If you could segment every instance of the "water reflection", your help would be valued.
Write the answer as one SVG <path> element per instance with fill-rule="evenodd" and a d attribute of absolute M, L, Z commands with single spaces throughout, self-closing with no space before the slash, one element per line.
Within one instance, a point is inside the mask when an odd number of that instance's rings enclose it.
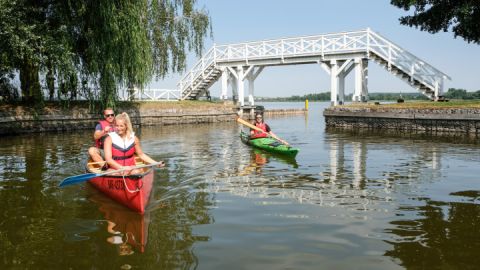
<path fill-rule="evenodd" d="M 425 205 L 416 207 L 402 207 L 398 209 L 398 218 L 390 222 L 392 228 L 385 230 L 393 236 L 393 240 L 387 242 L 394 247 L 390 250 L 386 251 L 385 255 L 399 260 L 400 264 L 408 269 L 477 269 L 480 262 L 480 240 L 480 205 L 454 202 L 450 203 L 425 199 Z M 417 218 L 410 218 L 414 213 Z M 473 195 L 478 198 L 478 194 Z"/>
<path fill-rule="evenodd" d="M 252 149 L 250 156 L 250 163 L 241 170 L 238 174 L 239 176 L 243 176 L 252 174 L 256 174 L 261 175 L 262 173 L 262 168 L 267 164 L 273 160 L 290 165 L 293 168 L 299 168 L 295 158 L 283 155 L 278 154 L 270 153 L 257 149 Z"/>
<path fill-rule="evenodd" d="M 103 214 L 107 224 L 106 229 L 109 235 L 107 239 L 107 242 L 116 246 L 119 255 L 132 255 L 135 250 L 141 253 L 145 252 L 148 236 L 148 228 L 150 221 L 150 213 L 146 213 L 142 215 L 132 211 L 120 205 L 89 185 L 87 185 L 89 199 L 97 204 L 100 211 Z"/>
<path fill-rule="evenodd" d="M 447 144 L 463 142 L 458 138 L 454 139 L 451 137 L 431 138 L 427 141 L 415 135 L 401 136 L 397 134 L 348 132 L 328 129 L 326 137 L 329 143 L 330 165 L 329 181 L 334 182 L 340 179 L 352 179 L 352 188 L 347 193 L 351 192 L 355 189 L 364 189 L 369 192 L 376 190 L 377 199 L 371 201 L 391 200 L 393 204 L 389 208 L 385 205 L 368 206 L 375 209 L 383 208 L 395 215 L 384 216 L 390 219 L 390 227 L 383 231 L 391 236 L 385 242 L 392 245 L 392 249 L 386 251 L 385 255 L 394 258 L 399 264 L 408 269 L 446 269 L 455 268 L 476 269 L 479 262 L 480 243 L 474 239 L 480 239 L 480 208 L 478 191 L 462 190 L 445 194 L 442 189 L 452 190 L 454 183 L 445 182 L 448 188 L 444 187 L 443 181 L 451 171 L 450 166 L 456 162 L 451 156 L 461 160 L 465 164 L 470 162 L 469 156 L 472 149 L 462 146 L 453 148 Z M 443 154 L 447 149 L 450 156 L 446 167 Z M 431 186 L 439 186 L 440 192 Z M 349 177 L 349 168 L 353 168 Z M 450 179 L 450 181 L 457 181 L 460 179 Z M 354 166 L 348 165 L 351 160 Z"/>
<path fill-rule="evenodd" d="M 87 184 L 60 189 L 55 186 L 65 177 L 82 173 L 86 150 L 91 140 L 91 132 L 5 138 L 0 147 L 0 241 L 0 269 L 25 268 L 52 269 L 117 269 L 121 267 L 152 269 L 294 268 L 299 269 L 325 268 L 332 269 L 376 269 L 417 268 L 473 268 L 478 262 L 474 254 L 479 252 L 478 235 L 480 195 L 478 145 L 405 136 L 388 136 L 354 132 L 325 131 L 319 119 L 322 113 L 311 110 L 307 119 L 301 116 L 288 118 L 273 118 L 268 122 L 292 144 L 300 147 L 301 151 L 293 161 L 245 146 L 238 137 L 240 128 L 234 123 L 177 126 L 145 127 L 138 131 L 144 151 L 156 159 L 166 161 L 167 167 L 156 171 L 154 192 L 145 216 L 123 211 L 121 206 L 103 201 L 106 197 L 96 197 Z"/>

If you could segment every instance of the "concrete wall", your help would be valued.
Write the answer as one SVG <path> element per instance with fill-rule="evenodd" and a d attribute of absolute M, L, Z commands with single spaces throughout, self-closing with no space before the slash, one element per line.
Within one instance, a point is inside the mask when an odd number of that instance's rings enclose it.
<path fill-rule="evenodd" d="M 357 129 L 392 130 L 405 131 L 418 131 L 447 133 L 462 133 L 479 135 L 480 131 L 480 109 L 398 109 L 386 108 L 373 110 L 369 108 L 334 107 L 328 108 L 324 111 L 324 115 L 327 127 L 332 128 Z"/>

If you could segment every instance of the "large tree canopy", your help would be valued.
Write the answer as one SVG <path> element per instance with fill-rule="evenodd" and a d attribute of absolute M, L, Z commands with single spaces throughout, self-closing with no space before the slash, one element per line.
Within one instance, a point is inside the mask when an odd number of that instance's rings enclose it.
<path fill-rule="evenodd" d="M 480 0 L 391 0 L 391 4 L 408 11 L 412 8 L 414 9 L 414 14 L 409 16 L 404 16 L 400 18 L 401 24 L 411 26 L 418 27 L 423 31 L 427 31 L 431 33 L 436 33 L 440 31 L 446 32 L 450 30 L 454 33 L 455 37 L 460 36 L 468 42 L 480 43 Z"/>
<path fill-rule="evenodd" d="M 118 88 L 130 85 L 143 86 L 155 78 L 163 78 L 167 73 L 182 71 L 185 67 L 187 52 L 193 50 L 199 55 L 203 49 L 203 42 L 210 29 L 210 20 L 207 11 L 195 9 L 195 0 L 86 0 L 82 1 L 48 0 L 0 0 L 0 79 L 10 78 L 12 73 L 19 73 L 23 99 L 39 102 L 42 98 L 40 86 L 50 90 L 50 96 L 56 86 L 62 94 L 70 93 L 72 99 L 76 97 L 77 91 L 81 91 L 87 96 L 101 100 L 105 106 L 113 106 L 118 96 Z"/>

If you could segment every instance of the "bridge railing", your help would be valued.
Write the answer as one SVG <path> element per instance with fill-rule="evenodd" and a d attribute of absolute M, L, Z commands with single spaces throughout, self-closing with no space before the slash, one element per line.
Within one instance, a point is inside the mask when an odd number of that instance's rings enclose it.
<path fill-rule="evenodd" d="M 215 58 L 216 60 L 215 51 L 215 47 L 214 45 L 192 68 L 192 69 L 183 76 L 177 85 L 177 89 L 178 89 L 182 92 L 187 88 L 190 86 L 193 86 L 194 81 L 198 78 L 202 76 L 204 76 L 204 72 L 207 68 L 208 67 L 212 65 L 215 65 Z"/>
<path fill-rule="evenodd" d="M 255 59 L 282 58 L 292 56 L 322 55 L 330 53 L 340 53 L 364 51 L 368 48 L 368 31 L 347 32 L 304 37 L 269 40 L 254 42 L 215 46 L 216 52 L 216 62 L 227 61 L 250 60 Z"/>
<path fill-rule="evenodd" d="M 124 90 L 123 95 L 120 99 L 127 100 L 133 98 L 133 100 L 144 101 L 176 101 L 180 100 L 181 96 L 181 91 L 176 89 L 146 89 L 142 90 L 138 89 L 134 89 L 131 93 L 129 90 Z"/>
<path fill-rule="evenodd" d="M 410 75 L 411 79 L 416 79 L 434 89 L 438 87 L 439 78 L 449 78 L 449 76 L 435 68 L 421 59 L 400 47 L 387 39 L 372 31 L 369 31 L 369 52 L 373 52 L 388 62 L 388 66 L 389 70 L 393 66 Z"/>
<path fill-rule="evenodd" d="M 181 99 L 181 91 L 177 89 L 146 89 L 142 90 L 138 89 L 130 90 L 124 88 L 118 90 L 118 96 L 119 100 L 126 100 L 149 101 L 177 101 Z M 59 93 L 59 89 L 55 88 L 53 99 L 54 101 L 63 100 L 100 100 L 100 89 L 91 89 L 88 91 L 86 91 L 79 89 L 73 98 L 69 92 L 65 94 Z M 42 89 L 44 99 L 47 100 L 49 99 L 49 89 Z"/>

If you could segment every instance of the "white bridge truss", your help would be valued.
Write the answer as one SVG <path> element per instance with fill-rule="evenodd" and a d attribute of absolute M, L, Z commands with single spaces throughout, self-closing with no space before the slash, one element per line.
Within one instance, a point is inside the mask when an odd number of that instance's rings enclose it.
<path fill-rule="evenodd" d="M 352 101 L 368 101 L 368 63 L 370 59 L 384 67 L 391 73 L 397 76 L 432 100 L 437 100 L 443 96 L 445 79 L 450 79 L 447 75 L 373 31 L 368 29 L 362 31 L 336 33 L 321 35 L 224 45 L 212 47 L 179 82 L 177 87 L 181 92 L 181 100 L 196 99 L 200 96 L 207 94 L 210 86 L 221 78 L 222 84 L 221 99 L 227 99 L 227 89 L 231 86 L 234 101 L 238 101 L 240 106 L 245 106 L 245 83 L 248 83 L 248 99 L 249 105 L 254 105 L 254 81 L 265 66 L 304 64 L 318 63 L 331 77 L 331 100 L 333 105 L 344 104 L 344 84 L 345 78 L 353 69 L 355 73 L 355 87 Z"/>

